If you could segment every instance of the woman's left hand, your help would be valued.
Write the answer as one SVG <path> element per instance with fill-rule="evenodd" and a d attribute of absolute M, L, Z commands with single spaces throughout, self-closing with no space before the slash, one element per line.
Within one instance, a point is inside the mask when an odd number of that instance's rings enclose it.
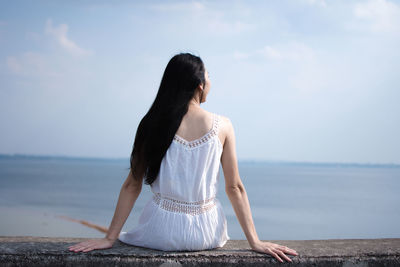
<path fill-rule="evenodd" d="M 68 247 L 70 251 L 78 252 L 83 251 L 81 252 L 86 252 L 97 249 L 104 249 L 111 248 L 116 240 L 109 239 L 105 238 L 100 238 L 102 239 L 93 239 L 86 241 L 78 243 L 74 245 Z"/>

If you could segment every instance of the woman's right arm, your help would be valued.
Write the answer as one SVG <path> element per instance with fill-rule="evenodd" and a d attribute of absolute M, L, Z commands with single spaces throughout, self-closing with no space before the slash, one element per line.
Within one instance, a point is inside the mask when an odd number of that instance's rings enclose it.
<path fill-rule="evenodd" d="M 130 171 L 129 174 L 121 188 L 113 218 L 109 228 L 105 237 L 98 239 L 93 239 L 86 241 L 81 242 L 72 246 L 68 247 L 70 251 L 79 252 L 88 252 L 97 249 L 102 249 L 111 248 L 119 236 L 120 232 L 130 213 L 141 191 L 143 178 L 136 180 L 133 178 L 132 171 Z"/>
<path fill-rule="evenodd" d="M 225 190 L 234 210 L 239 222 L 252 249 L 256 251 L 270 254 L 276 258 L 281 262 L 284 262 L 279 256 L 290 262 L 292 262 L 290 258 L 283 253 L 294 255 L 298 255 L 295 250 L 290 249 L 290 248 L 269 242 L 263 242 L 259 240 L 254 224 L 252 216 L 249 202 L 245 188 L 240 178 L 239 173 L 236 155 L 236 150 L 235 135 L 232 123 L 229 118 L 224 117 L 224 123 L 225 127 L 223 127 L 225 139 L 223 146 L 223 152 L 221 158 L 221 162 L 225 179 Z"/>

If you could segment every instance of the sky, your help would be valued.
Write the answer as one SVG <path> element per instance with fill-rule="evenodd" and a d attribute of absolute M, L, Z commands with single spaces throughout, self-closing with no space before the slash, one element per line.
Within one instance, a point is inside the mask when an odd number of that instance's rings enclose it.
<path fill-rule="evenodd" d="M 139 122 L 149 109 L 156 95 L 167 63 L 177 53 L 188 52 L 201 57 L 209 73 L 211 88 L 207 100 L 201 107 L 229 118 L 235 130 L 237 156 L 239 160 L 270 160 L 355 163 L 400 163 L 400 51 L 400 0 L 356 0 L 208 1 L 0 1 L 0 153 L 92 157 L 126 158 L 130 156 L 135 135 Z"/>

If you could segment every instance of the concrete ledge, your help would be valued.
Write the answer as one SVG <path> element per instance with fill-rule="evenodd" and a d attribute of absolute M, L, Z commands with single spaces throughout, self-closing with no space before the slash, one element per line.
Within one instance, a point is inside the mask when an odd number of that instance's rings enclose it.
<path fill-rule="evenodd" d="M 7 266 L 225 266 L 275 266 L 279 265 L 306 266 L 400 266 L 400 238 L 370 239 L 341 239 L 319 240 L 268 240 L 268 241 L 284 245 L 294 249 L 298 252 L 299 256 L 289 256 L 294 263 L 281 263 L 268 254 L 258 253 L 251 250 L 246 240 L 229 240 L 223 248 L 191 252 L 168 252 L 127 245 L 117 240 L 112 249 L 89 251 L 91 252 L 72 252 L 68 250 L 68 246 L 91 238 L 57 238 L 35 237 L 8 237 L 2 236 L 0 240 L 0 266 Z"/>

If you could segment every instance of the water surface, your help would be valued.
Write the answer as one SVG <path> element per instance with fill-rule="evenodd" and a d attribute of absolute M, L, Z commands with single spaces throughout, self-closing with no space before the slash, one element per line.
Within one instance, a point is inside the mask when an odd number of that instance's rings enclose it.
<path fill-rule="evenodd" d="M 263 240 L 299 240 L 349 238 L 400 238 L 400 195 L 400 167 L 395 165 L 361 165 L 281 163 L 265 162 L 239 162 L 240 175 L 246 189 L 258 235 Z M 128 174 L 129 160 L 15 157 L 1 156 L 0 161 L 0 236 L 22 235 L 60 237 L 104 237 L 103 233 L 74 222 L 68 221 L 57 216 L 64 216 L 84 220 L 108 227 L 113 215 L 119 192 L 122 184 Z M 228 234 L 233 239 L 246 239 L 224 189 L 224 179 L 221 167 L 220 174 L 218 198 L 223 206 L 228 222 Z M 140 195 L 122 230 L 127 231 L 136 225 L 140 214 L 146 202 L 151 196 L 150 186 L 144 185 Z"/>

